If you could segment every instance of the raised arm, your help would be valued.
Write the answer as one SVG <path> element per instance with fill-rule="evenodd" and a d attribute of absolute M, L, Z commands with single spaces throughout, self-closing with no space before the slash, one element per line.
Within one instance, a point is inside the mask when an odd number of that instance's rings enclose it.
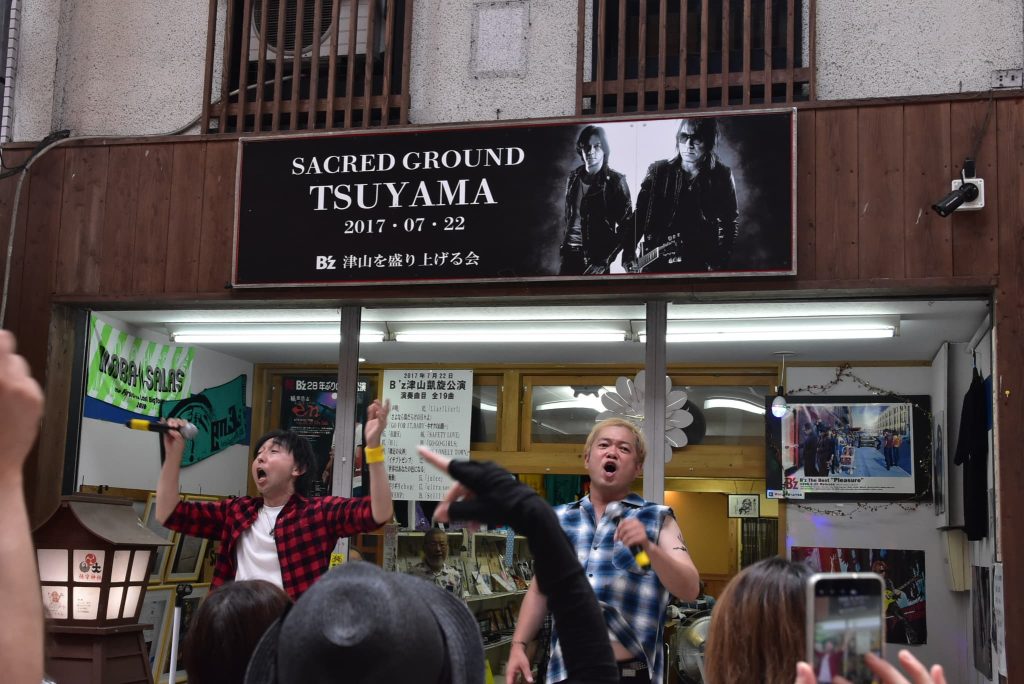
<path fill-rule="evenodd" d="M 369 470 L 371 507 L 374 521 L 379 524 L 388 523 L 392 518 L 394 512 L 392 494 L 386 469 L 383 451 L 380 441 L 381 435 L 387 424 L 387 416 L 390 409 L 390 400 L 383 403 L 376 399 L 367 409 L 367 420 L 364 433 L 366 441 L 364 451 Z"/>
<path fill-rule="evenodd" d="M 156 493 L 156 508 L 155 513 L 157 521 L 161 524 L 165 523 L 172 513 L 180 500 L 179 487 L 180 470 L 185 446 L 185 440 L 177 430 L 168 430 L 162 434 L 165 457 L 158 481 Z M 169 426 L 176 427 L 182 426 L 185 422 L 179 419 L 171 418 L 166 421 Z"/>
<path fill-rule="evenodd" d="M 4 559 L 4 580 L 0 587 L 0 600 L 5 610 L 5 618 L 0 621 L 0 649 L 4 663 L 4 681 L 20 684 L 39 684 L 43 675 L 43 610 L 30 526 L 24 497 L 22 468 L 38 432 L 43 406 L 42 390 L 31 375 L 26 360 L 15 353 L 15 337 L 7 331 L 0 331 L 0 437 L 4 441 L 0 453 L 0 520 L 4 520 L 4 530 L 0 535 L 0 558 Z"/>
<path fill-rule="evenodd" d="M 509 524 L 518 532 L 525 535 L 534 558 L 535 582 L 538 597 L 546 597 L 546 605 L 554 617 L 559 636 L 563 658 L 570 681 L 613 684 L 620 680 L 601 609 L 570 541 L 562 529 L 552 508 L 531 489 L 501 467 L 491 463 L 451 460 L 420 446 L 420 456 L 440 469 L 448 472 L 458 481 L 435 510 L 434 519 L 444 522 L 453 519 Z M 534 634 L 539 626 L 535 610 L 543 620 L 542 604 L 535 602 L 521 618 L 533 623 L 516 629 L 516 634 L 526 637 L 531 627 Z"/>

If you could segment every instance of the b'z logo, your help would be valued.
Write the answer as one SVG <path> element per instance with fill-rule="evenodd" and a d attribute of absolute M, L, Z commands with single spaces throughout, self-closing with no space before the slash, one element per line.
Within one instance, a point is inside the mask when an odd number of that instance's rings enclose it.
<path fill-rule="evenodd" d="M 336 270 L 336 261 L 334 257 L 330 256 L 316 256 L 316 270 Z"/>

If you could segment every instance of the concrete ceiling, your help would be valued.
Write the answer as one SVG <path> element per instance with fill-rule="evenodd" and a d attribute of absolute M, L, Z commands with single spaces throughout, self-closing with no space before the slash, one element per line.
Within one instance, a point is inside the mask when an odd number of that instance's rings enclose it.
<path fill-rule="evenodd" d="M 823 361 L 930 361 L 943 341 L 968 342 L 987 318 L 989 302 L 983 298 L 842 300 L 817 298 L 812 300 L 726 303 L 668 304 L 669 329 L 683 320 L 726 321 L 750 318 L 799 318 L 815 316 L 881 316 L 898 318 L 898 335 L 892 338 L 857 340 L 684 343 L 668 345 L 668 363 L 754 363 L 777 362 L 776 351 L 794 352 L 788 363 Z M 490 343 L 412 343 L 391 341 L 361 344 L 360 355 L 367 363 L 394 364 L 460 363 L 469 364 L 547 363 L 552 364 L 608 363 L 643 364 L 644 348 L 637 335 L 645 329 L 645 305 L 584 305 L 402 307 L 364 309 L 362 328 L 383 330 L 391 339 L 398 330 L 424 326 L 451 330 L 496 325 L 520 329 L 547 325 L 573 329 L 601 327 L 625 330 L 632 340 L 609 343 L 496 342 Z M 262 325 L 279 328 L 292 321 L 338 325 L 338 308 L 278 308 L 106 311 L 101 313 L 124 322 L 128 331 L 146 331 L 162 336 L 191 327 L 206 327 L 221 320 L 233 328 Z M 339 355 L 337 343 L 244 344 L 222 343 L 202 346 L 255 363 L 333 363 Z"/>

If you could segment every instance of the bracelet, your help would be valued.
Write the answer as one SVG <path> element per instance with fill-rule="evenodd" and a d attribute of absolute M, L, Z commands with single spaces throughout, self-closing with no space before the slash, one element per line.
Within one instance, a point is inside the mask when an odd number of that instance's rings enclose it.
<path fill-rule="evenodd" d="M 517 644 L 521 645 L 524 649 L 524 650 L 527 648 L 528 642 L 524 641 L 514 640 L 510 642 L 514 645 Z"/>
<path fill-rule="evenodd" d="M 364 447 L 364 455 L 366 463 L 370 464 L 383 462 L 385 460 L 384 453 L 384 449 L 381 445 L 376 447 Z"/>

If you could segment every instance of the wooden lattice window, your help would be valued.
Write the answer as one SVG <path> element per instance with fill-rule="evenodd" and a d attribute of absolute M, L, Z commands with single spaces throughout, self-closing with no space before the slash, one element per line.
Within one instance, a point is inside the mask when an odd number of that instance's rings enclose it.
<path fill-rule="evenodd" d="M 223 34 L 216 33 L 218 0 L 210 0 L 205 96 L 207 104 L 202 124 L 204 132 L 241 132 L 380 127 L 408 122 L 408 81 L 412 10 L 412 0 L 227 0 Z M 215 62 L 223 64 L 220 77 L 215 76 Z M 219 93 L 214 93 L 214 83 L 219 80 Z"/>
<path fill-rule="evenodd" d="M 580 41 L 578 47 L 578 114 L 640 113 L 756 105 L 787 104 L 814 99 L 813 54 L 814 0 L 579 0 Z"/>

